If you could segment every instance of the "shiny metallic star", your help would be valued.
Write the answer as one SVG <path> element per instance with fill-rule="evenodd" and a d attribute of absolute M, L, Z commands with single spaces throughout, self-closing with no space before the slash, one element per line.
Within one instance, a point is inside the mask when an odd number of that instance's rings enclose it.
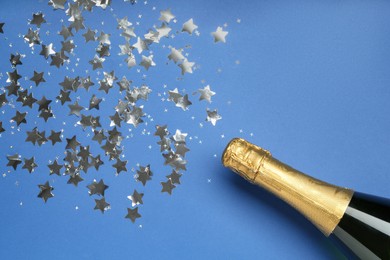
<path fill-rule="evenodd" d="M 93 66 L 93 70 L 95 70 L 99 68 L 103 68 L 102 64 L 105 60 L 105 58 L 102 58 L 95 54 L 94 59 L 90 60 L 89 63 L 90 64 Z"/>
<path fill-rule="evenodd" d="M 206 86 L 202 89 L 198 89 L 198 91 L 200 94 L 200 96 L 199 101 L 203 100 L 207 100 L 210 104 L 211 102 L 211 97 L 215 95 L 216 93 L 211 90 L 209 85 Z"/>
<path fill-rule="evenodd" d="M 60 95 L 57 96 L 56 99 L 61 101 L 62 106 L 63 105 L 67 102 L 69 101 L 69 102 L 71 101 L 70 96 L 71 91 L 65 91 L 61 89 L 60 91 Z"/>
<path fill-rule="evenodd" d="M 96 47 L 96 52 L 98 53 L 101 58 L 106 56 L 110 56 L 110 51 L 109 53 L 110 47 L 110 45 L 107 45 L 99 44 L 97 48 Z"/>
<path fill-rule="evenodd" d="M 42 82 L 46 82 L 44 78 L 43 77 L 44 72 L 39 73 L 34 70 L 34 76 L 29 80 L 34 81 L 36 86 L 37 86 Z"/>
<path fill-rule="evenodd" d="M 214 32 L 212 32 L 212 36 L 214 37 L 214 42 L 217 43 L 217 42 L 221 42 L 225 43 L 226 41 L 225 37 L 229 34 L 228 33 L 227 31 L 223 31 L 223 28 L 221 27 L 217 27 L 217 30 Z"/>
<path fill-rule="evenodd" d="M 41 13 L 35 13 L 37 14 L 33 14 L 33 18 L 30 22 L 30 24 L 34 24 L 35 25 L 39 28 L 40 27 L 42 23 L 46 23 L 46 21 L 43 17 L 45 16 Z"/>
<path fill-rule="evenodd" d="M 40 135 L 38 130 L 36 126 L 32 131 L 27 131 L 27 137 L 25 141 L 26 142 L 31 142 L 34 146 L 38 141 L 38 140 L 42 139 L 42 136 Z"/>
<path fill-rule="evenodd" d="M 103 179 L 102 179 L 97 183 L 96 181 L 92 181 L 94 182 L 86 187 L 89 189 L 89 194 L 91 195 L 95 195 L 93 194 L 99 195 L 104 197 L 105 190 L 110 187 L 106 185 L 105 185 L 103 181 Z"/>
<path fill-rule="evenodd" d="M 47 138 L 52 142 L 52 146 L 53 145 L 58 142 L 62 142 L 61 137 L 62 132 L 61 131 L 57 132 L 56 132 L 53 130 L 51 130 L 51 135 Z"/>
<path fill-rule="evenodd" d="M 131 68 L 136 66 L 137 65 L 135 57 L 133 54 L 130 54 L 125 60 L 126 63 L 128 68 Z"/>
<path fill-rule="evenodd" d="M 49 169 L 50 175 L 55 174 L 59 176 L 61 175 L 60 171 L 63 167 L 63 165 L 58 164 L 57 160 L 53 160 L 55 161 L 51 164 L 47 165 Z"/>
<path fill-rule="evenodd" d="M 66 56 L 59 52 L 56 52 L 54 55 L 50 56 L 52 61 L 51 60 L 50 66 L 57 66 L 55 67 L 60 68 L 64 63 Z"/>
<path fill-rule="evenodd" d="M 24 164 L 22 168 L 23 169 L 27 169 L 29 173 L 32 173 L 36 167 L 37 167 L 39 166 L 35 163 L 35 159 L 34 156 L 29 159 L 25 158 L 24 160 Z"/>
<path fill-rule="evenodd" d="M 161 192 L 166 192 L 171 195 L 172 194 L 172 190 L 176 187 L 174 184 L 173 185 L 170 179 L 169 179 L 165 182 L 161 182 L 162 188 Z"/>
<path fill-rule="evenodd" d="M 39 117 L 43 118 L 45 121 L 46 123 L 48 119 L 55 116 L 54 115 L 52 112 L 53 112 L 49 106 L 49 109 L 44 109 L 40 112 Z"/>
<path fill-rule="evenodd" d="M 49 104 L 53 101 L 51 100 L 46 99 L 46 98 L 44 95 L 40 100 L 36 102 L 39 106 L 38 111 L 45 110 L 49 110 Z"/>
<path fill-rule="evenodd" d="M 159 43 L 160 38 L 162 37 L 164 32 L 164 28 L 161 28 L 161 30 L 162 34 L 161 35 L 158 31 L 154 31 L 150 29 L 148 33 L 144 34 L 145 41 L 149 44 L 155 43 Z M 172 28 L 166 27 L 170 29 L 169 30 L 168 33 L 171 29 Z"/>
<path fill-rule="evenodd" d="M 72 184 L 77 187 L 79 182 L 83 181 L 84 179 L 78 174 L 72 174 L 67 182 L 68 184 Z"/>
<path fill-rule="evenodd" d="M 172 14 L 170 9 L 168 9 L 160 11 L 161 16 L 160 16 L 159 20 L 163 21 L 164 22 L 168 23 L 173 19 L 176 17 Z"/>
<path fill-rule="evenodd" d="M 174 184 L 180 184 L 180 177 L 183 175 L 174 170 L 173 169 L 171 174 L 166 176 L 169 180 L 170 178 L 171 183 Z"/>
<path fill-rule="evenodd" d="M 155 28 L 158 34 L 157 35 L 159 41 L 162 37 L 169 37 L 169 33 L 172 29 L 169 27 L 164 23 L 160 26 L 162 27 L 157 27 Z"/>
<path fill-rule="evenodd" d="M 125 17 L 121 19 L 117 19 L 117 23 L 118 23 L 117 29 L 123 29 L 123 30 L 132 25 L 132 23 L 128 21 L 127 15 L 126 17 Z"/>
<path fill-rule="evenodd" d="M 48 199 L 54 197 L 54 193 L 53 195 L 52 192 L 54 189 L 51 185 L 50 187 L 48 180 L 45 184 L 42 184 L 38 185 L 40 191 L 38 195 L 38 197 L 43 199 L 45 203 L 46 203 Z"/>
<path fill-rule="evenodd" d="M 21 113 L 18 111 L 16 111 L 16 115 L 11 119 L 15 122 L 16 122 L 16 123 L 18 127 L 21 123 L 25 123 L 26 124 L 27 122 L 25 118 L 27 114 L 27 112 Z"/>
<path fill-rule="evenodd" d="M 121 51 L 121 52 L 117 54 L 121 56 L 124 55 L 130 55 L 132 54 L 132 50 L 134 49 L 133 45 L 132 47 L 127 41 L 126 44 L 122 45 L 119 45 L 119 47 Z"/>
<path fill-rule="evenodd" d="M 193 73 L 192 67 L 196 64 L 194 62 L 190 62 L 186 59 L 184 59 L 184 60 L 181 64 L 177 65 L 181 68 L 181 74 L 184 75 L 186 73 Z"/>
<path fill-rule="evenodd" d="M 199 27 L 193 23 L 193 18 L 190 19 L 186 22 L 184 23 L 182 28 L 182 32 L 186 32 L 190 34 L 193 34 L 191 33 Z"/>
<path fill-rule="evenodd" d="M 123 76 L 121 80 L 122 81 L 117 82 L 118 86 L 120 87 L 120 91 L 126 91 L 130 89 L 130 84 L 131 86 L 132 81 L 127 80 L 126 76 Z"/>
<path fill-rule="evenodd" d="M 101 198 L 103 199 L 95 199 L 95 202 L 96 204 L 94 209 L 97 210 L 97 209 L 101 211 L 103 213 L 109 209 L 110 209 L 110 204 L 106 202 L 105 198 Z"/>
<path fill-rule="evenodd" d="M 142 56 L 142 60 L 140 64 L 142 66 L 147 70 L 151 67 L 157 66 L 156 65 L 153 60 L 153 55 L 150 55 L 147 57 L 143 55 Z"/>
<path fill-rule="evenodd" d="M 114 82 L 114 81 L 118 79 L 115 75 L 115 72 L 113 71 L 109 72 L 111 73 L 105 72 L 103 72 L 104 76 L 104 81 L 111 86 L 113 86 Z"/>
<path fill-rule="evenodd" d="M 189 151 L 190 151 L 187 147 L 185 143 L 176 143 L 175 146 L 175 150 L 176 154 L 178 154 L 183 157 L 185 157 L 185 154 Z"/>
<path fill-rule="evenodd" d="M 188 110 L 188 107 L 193 104 L 192 103 L 188 98 L 188 94 L 184 95 L 183 97 L 179 98 L 177 104 L 176 102 L 176 107 L 180 107 L 184 111 Z"/>
<path fill-rule="evenodd" d="M 14 54 L 16 55 L 12 54 L 10 56 L 10 62 L 13 68 L 14 68 L 18 65 L 22 65 L 22 62 L 19 60 L 23 57 L 24 59 L 24 55 L 22 55 L 18 53 Z"/>
<path fill-rule="evenodd" d="M 140 54 L 143 52 L 141 51 L 147 50 L 149 49 L 147 43 L 144 41 L 139 37 L 137 38 L 137 42 L 133 45 L 132 46 L 137 49 L 138 53 Z"/>
<path fill-rule="evenodd" d="M 74 101 L 76 102 L 73 104 L 68 105 L 69 109 L 70 107 L 70 111 L 69 115 L 75 115 L 79 117 L 81 116 L 79 112 L 85 108 L 81 106 L 78 104 L 78 101 Z"/>
<path fill-rule="evenodd" d="M 18 165 L 22 163 L 22 161 L 20 157 L 20 155 L 16 154 L 8 156 L 7 155 L 7 159 L 8 161 L 7 166 L 11 166 L 14 170 L 16 170 Z"/>
<path fill-rule="evenodd" d="M 143 200 L 142 199 L 144 195 L 144 193 L 138 193 L 137 190 L 134 189 L 133 194 L 129 196 L 128 195 L 128 199 L 132 201 L 132 207 L 134 207 L 140 204 L 143 204 Z"/>
<path fill-rule="evenodd" d="M 46 60 L 47 59 L 50 55 L 54 55 L 56 53 L 53 49 L 53 44 L 51 43 L 48 45 L 46 45 L 42 44 L 42 49 L 40 53 L 40 55 L 44 56 Z"/>
<path fill-rule="evenodd" d="M 134 32 L 134 27 L 129 27 L 131 28 L 125 28 L 121 34 L 121 36 L 125 38 L 127 42 L 128 41 L 133 37 L 136 37 L 136 34 Z"/>
<path fill-rule="evenodd" d="M 73 41 L 74 40 L 69 40 L 67 41 L 61 41 L 62 46 L 61 50 L 62 54 L 64 52 L 72 53 L 74 48 L 76 47 Z"/>
<path fill-rule="evenodd" d="M 96 95 L 93 95 L 90 100 L 89 104 L 89 108 L 88 109 L 90 110 L 94 108 L 98 110 L 99 110 L 99 104 L 101 103 L 102 99 L 97 98 Z"/>
<path fill-rule="evenodd" d="M 89 27 L 87 31 L 87 32 L 82 35 L 85 39 L 85 41 L 86 43 L 90 41 L 94 41 L 96 40 L 95 33 L 96 35 L 95 31 L 92 31 Z"/>
<path fill-rule="evenodd" d="M 136 180 L 141 182 L 143 185 L 144 186 L 146 185 L 147 181 L 151 180 L 151 176 L 153 175 L 152 171 L 150 171 L 150 167 L 148 164 L 146 167 L 140 166 L 140 170 L 137 170 Z"/>
<path fill-rule="evenodd" d="M 217 109 L 216 109 L 212 111 L 208 109 L 205 111 L 207 112 L 207 116 L 206 121 L 211 122 L 213 126 L 215 126 L 217 121 L 223 118 L 218 114 Z"/>
<path fill-rule="evenodd" d="M 171 48 L 171 52 L 168 57 L 169 60 L 173 60 L 174 62 L 175 63 L 180 62 L 184 60 L 185 60 L 185 58 L 182 54 L 182 51 L 184 50 L 180 49 L 178 50 L 174 48 Z"/>
<path fill-rule="evenodd" d="M 162 139 L 156 144 L 160 145 L 160 152 L 166 151 L 170 151 L 171 149 L 170 144 L 171 146 L 171 141 L 170 139 L 166 137 L 162 137 Z"/>
<path fill-rule="evenodd" d="M 12 72 L 7 72 L 8 77 L 6 81 L 6 82 L 15 83 L 15 84 L 19 82 L 18 81 L 22 76 L 19 74 L 18 73 L 16 69 Z"/>
<path fill-rule="evenodd" d="M 126 167 L 127 161 L 122 161 L 119 159 L 118 158 L 115 164 L 113 164 L 113 166 L 116 170 L 116 174 L 118 174 L 122 171 L 123 171 L 127 172 L 127 168 Z"/>
<path fill-rule="evenodd" d="M 174 101 L 172 102 L 177 103 L 182 96 L 179 92 L 177 88 L 173 89 L 175 90 L 169 91 L 168 92 L 169 95 L 168 100 L 170 101 Z"/>
<path fill-rule="evenodd" d="M 40 44 L 41 42 L 39 34 L 39 29 L 35 30 L 35 31 L 30 28 L 29 28 L 27 33 L 28 34 L 24 35 L 24 40 L 28 42 L 30 47 L 31 47 L 35 44 Z"/>
<path fill-rule="evenodd" d="M 128 213 L 126 213 L 128 214 L 124 217 L 129 219 L 134 223 L 136 219 L 141 217 L 141 216 L 138 212 L 138 207 L 134 209 L 127 208 Z"/>
<path fill-rule="evenodd" d="M 101 44 L 105 44 L 110 45 L 111 43 L 110 39 L 108 38 L 112 35 L 111 34 L 107 34 L 103 32 L 102 31 L 100 35 L 97 39 L 97 41 Z"/>
<path fill-rule="evenodd" d="M 65 148 L 66 149 L 73 149 L 71 150 L 76 151 L 77 147 L 81 144 L 77 141 L 76 136 L 75 134 L 73 137 L 69 139 L 70 138 L 66 138 L 67 144 Z"/>
<path fill-rule="evenodd" d="M 69 37 L 73 36 L 73 34 L 69 28 L 63 25 L 62 24 L 62 28 L 61 30 L 58 34 L 62 36 L 63 36 L 64 40 L 65 40 Z"/>
<path fill-rule="evenodd" d="M 182 133 L 178 128 L 175 133 L 172 137 L 172 141 L 173 140 L 177 143 L 184 143 L 187 141 L 185 140 L 188 134 L 186 133 Z"/>
<path fill-rule="evenodd" d="M 169 135 L 169 132 L 167 128 L 167 125 L 163 125 L 163 126 L 156 125 L 156 132 L 154 134 L 155 136 L 159 136 L 160 138 L 161 139 L 162 139 L 168 135 Z"/>

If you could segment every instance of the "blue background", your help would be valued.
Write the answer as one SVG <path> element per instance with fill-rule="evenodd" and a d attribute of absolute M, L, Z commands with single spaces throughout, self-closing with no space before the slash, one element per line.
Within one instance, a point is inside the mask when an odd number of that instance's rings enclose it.
<path fill-rule="evenodd" d="M 101 72 L 114 70 L 118 79 L 125 75 L 139 86 L 145 82 L 153 91 L 143 110 L 153 117 L 135 129 L 129 125 L 121 126 L 125 136 L 130 128 L 135 136 L 123 141 L 128 171 L 116 177 L 108 159 L 98 172 L 91 170 L 77 188 L 66 184 L 67 176 L 49 176 L 47 164 L 57 156 L 61 158 L 67 139 L 75 134 L 84 146 L 90 144 L 93 155 L 101 153 L 99 146 L 91 141 L 90 130 L 72 126 L 78 119 L 74 116 L 67 117 L 69 108 L 53 101 L 52 108 L 56 116 L 45 124 L 42 118 L 36 118 L 36 106 L 31 110 L 24 107 L 21 111 L 29 111 L 28 123 L 14 128 L 14 135 L 10 134 L 15 109 L 7 106 L 1 108 L 0 120 L 7 131 L 1 135 L 0 171 L 6 177 L 0 177 L 0 259 L 38 259 L 42 258 L 67 259 L 183 259 L 303 259 L 335 259 L 343 257 L 336 247 L 307 221 L 292 209 L 266 192 L 248 183 L 221 165 L 219 156 L 232 137 L 242 137 L 271 151 L 275 157 L 302 171 L 328 182 L 385 197 L 390 197 L 389 183 L 390 111 L 390 3 L 386 1 L 151 1 L 134 5 L 114 0 L 109 10 L 94 9 L 93 13 L 84 13 L 86 27 L 111 33 L 112 48 Z M 53 43 L 58 52 L 64 39 L 56 34 L 61 28 L 60 19 L 68 19 L 62 10 L 53 11 L 46 1 L 1 1 L 0 22 L 5 22 L 4 35 L 0 35 L 1 87 L 6 85 L 6 72 L 13 71 L 8 61 L 10 53 L 20 52 L 26 54 L 18 73 L 30 78 L 34 71 L 45 71 L 46 82 L 31 88 L 35 98 L 45 97 L 55 100 L 65 75 L 72 77 L 91 75 L 95 85 L 89 93 L 82 90 L 71 96 L 73 102 L 78 95 L 82 105 L 87 106 L 92 92 L 106 99 L 95 113 L 107 129 L 120 95 L 113 90 L 107 95 L 98 90 L 97 78 L 101 78 L 88 62 L 94 55 L 95 42 L 85 44 L 80 32 L 73 38 L 77 45 L 67 71 L 66 66 L 59 69 L 49 65 L 36 48 L 35 55 L 19 35 L 26 35 L 33 12 L 42 11 L 49 24 L 42 24 L 41 35 L 44 44 Z M 116 28 L 115 14 L 119 19 L 128 16 L 130 22 L 141 21 L 135 32 L 140 36 L 154 25 L 160 26 L 159 11 L 167 8 L 176 15 L 177 23 L 170 23 L 174 33 L 191 17 L 199 27 L 200 36 L 181 34 L 151 46 L 157 66 L 137 73 L 136 68 L 128 70 L 123 62 L 124 56 L 117 56 L 119 44 L 126 43 Z M 172 196 L 162 192 L 160 183 L 171 170 L 165 166 L 153 133 L 155 124 L 166 124 L 173 134 L 177 128 L 188 133 L 188 169 L 181 178 L 182 184 L 173 190 Z M 190 44 L 188 59 L 198 65 L 197 70 L 181 79 L 180 70 L 171 62 L 166 66 L 168 51 L 164 44 L 179 48 Z M 48 143 L 39 148 L 23 141 L 34 126 L 47 131 L 65 129 L 63 142 L 54 146 Z M 103 214 L 92 209 L 96 205 L 84 186 L 101 177 L 109 187 L 106 197 L 112 208 Z M 6 166 L 6 155 L 18 153 L 27 159 L 34 155 L 39 166 L 32 175 L 19 167 L 17 172 Z M 193 105 L 185 112 L 170 102 L 162 102 L 159 95 L 175 88 L 188 93 Z M 138 206 L 142 217 L 133 224 L 124 217 L 131 202 L 126 198 L 135 189 L 144 193 L 144 205 Z M 151 164 L 154 179 L 144 187 L 132 178 L 138 163 L 142 165 Z M 209 84 L 216 93 L 212 103 L 200 102 L 191 93 Z M 36 197 L 39 191 L 37 185 L 48 180 L 53 187 L 55 196 L 46 203 Z M 210 33 L 226 23 L 224 30 L 229 31 L 226 43 L 214 43 Z M 223 118 L 215 127 L 205 120 L 206 108 L 217 109 Z M 21 79 L 22 85 L 28 88 L 32 82 Z M 151 135 L 142 135 L 143 128 Z M 80 58 L 79 65 L 75 66 L 76 58 Z"/>

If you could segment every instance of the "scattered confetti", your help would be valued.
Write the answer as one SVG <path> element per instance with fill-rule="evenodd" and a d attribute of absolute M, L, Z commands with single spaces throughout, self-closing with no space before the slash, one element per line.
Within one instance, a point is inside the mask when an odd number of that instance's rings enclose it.
<path fill-rule="evenodd" d="M 151 25 L 141 34 L 140 21 L 144 21 L 142 13 L 138 15 L 138 20 L 132 21 L 127 17 L 119 18 L 110 7 L 111 0 L 80 1 L 48 0 L 49 11 L 61 12 L 66 18 L 59 20 L 50 20 L 52 16 L 44 15 L 45 11 L 33 12 L 27 21 L 26 33 L 17 35 L 31 51 L 25 55 L 15 51 L 10 52 L 8 66 L 12 67 L 4 76 L 7 86 L 0 88 L 0 106 L 2 110 L 0 125 L 0 138 L 22 133 L 25 146 L 30 145 L 49 152 L 25 158 L 11 150 L 11 155 L 3 154 L 8 161 L 7 166 L 16 171 L 21 163 L 21 169 L 31 173 L 56 177 L 67 176 L 66 183 L 78 188 L 80 182 L 88 182 L 86 193 L 94 197 L 95 205 L 94 209 L 104 213 L 112 207 L 106 200 L 108 186 L 103 179 L 90 181 L 85 175 L 91 167 L 97 171 L 104 164 L 112 166 L 114 175 L 125 174 L 132 168 L 135 173 L 135 181 L 142 184 L 141 188 L 156 177 L 162 186 L 161 192 L 171 195 L 173 190 L 180 185 L 183 172 L 187 170 L 187 154 L 190 150 L 186 141 L 188 134 L 178 129 L 171 135 L 167 125 L 155 125 L 154 136 L 159 138 L 156 142 L 165 165 L 169 167 L 170 174 L 161 182 L 162 175 L 154 176 L 149 164 L 139 165 L 137 170 L 128 165 L 123 140 L 135 137 L 133 129 L 140 128 L 140 135 L 152 135 L 149 125 L 159 116 L 148 114 L 148 102 L 150 94 L 161 95 L 163 101 L 173 102 L 180 112 L 187 112 L 193 104 L 185 90 L 177 87 L 161 94 L 156 86 L 149 86 L 148 81 L 149 72 L 158 71 L 164 64 L 175 67 L 177 73 L 169 76 L 179 80 L 201 68 L 196 59 L 189 59 L 191 44 L 176 46 L 175 38 L 179 33 L 186 37 L 200 36 L 198 26 L 191 17 L 181 21 L 172 13 L 170 8 L 160 11 L 160 16 L 154 18 L 160 25 Z M 98 25 L 88 24 L 88 15 L 100 15 L 110 11 L 116 21 L 116 28 L 105 27 L 105 31 L 91 27 Z M 134 222 L 142 216 L 137 211 L 143 203 L 144 192 L 135 190 L 127 197 L 131 202 L 131 208 L 127 208 L 127 218 Z M 202 88 L 195 86 L 191 90 L 195 95 L 200 94 L 198 102 L 205 100 L 210 104 L 215 93 L 208 84 Z M 39 190 L 38 197 L 43 199 L 45 203 L 55 195 L 51 192 L 55 189 L 47 182 L 38 185 Z M 211 33 L 215 42 L 226 42 L 227 33 L 223 26 Z M 216 110 L 207 110 L 207 120 L 213 125 L 222 118 Z M 24 64 L 37 60 L 34 71 L 19 70 Z M 58 157 L 50 152 L 51 147 L 61 147 L 63 155 Z M 98 151 L 93 144 L 85 145 L 84 135 L 98 144 Z M 42 167 L 37 157 L 52 156 Z M 56 89 L 55 99 L 49 92 L 41 94 L 44 88 Z M 123 42 L 115 46 L 114 35 L 119 35 Z M 116 54 L 125 58 L 115 66 Z M 132 70 L 133 74 L 124 73 L 120 68 L 123 64 L 125 69 Z M 130 3 L 129 14 L 136 0 L 123 0 Z M 8 32 L 4 31 L 5 23 L 0 22 L 0 33 Z M 79 53 L 88 53 L 87 59 L 80 58 Z M 82 129 L 83 135 L 70 127 L 73 126 Z M 53 83 L 55 76 L 60 76 L 62 81 Z M 149 141 L 145 143 L 149 149 L 155 149 Z M 107 115 L 107 105 L 111 106 L 112 111 Z M 88 65 L 88 69 L 84 71 L 78 68 Z M 58 129 L 59 124 L 68 130 Z M 39 59 L 48 65 L 40 65 Z M 101 25 L 105 25 L 108 21 L 102 20 Z M 169 112 L 168 108 L 164 108 L 163 112 Z M 168 86 L 164 83 L 164 92 Z M 200 145 L 203 140 L 196 140 Z"/>

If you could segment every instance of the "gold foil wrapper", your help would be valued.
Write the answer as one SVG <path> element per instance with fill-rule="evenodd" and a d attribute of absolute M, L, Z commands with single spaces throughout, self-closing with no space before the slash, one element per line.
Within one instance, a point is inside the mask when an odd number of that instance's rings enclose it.
<path fill-rule="evenodd" d="M 270 152 L 248 142 L 242 139 L 236 138 L 231 141 L 226 148 L 223 154 L 222 159 L 223 164 L 237 173 L 249 181 L 264 188 L 277 196 L 299 211 L 327 236 L 331 234 L 338 224 L 344 213 L 353 195 L 353 190 L 340 187 L 324 182 L 309 176 L 296 170 L 272 157 Z"/>

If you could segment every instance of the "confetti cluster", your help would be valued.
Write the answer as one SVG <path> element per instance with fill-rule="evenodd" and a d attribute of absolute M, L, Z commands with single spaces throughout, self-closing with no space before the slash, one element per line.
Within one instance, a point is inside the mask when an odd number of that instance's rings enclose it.
<path fill-rule="evenodd" d="M 158 19 L 161 26 L 155 26 L 143 35 L 137 33 L 138 21 L 134 24 L 126 17 L 116 18 L 117 28 L 109 32 L 99 31 L 86 26 L 85 14 L 99 7 L 108 12 L 111 0 L 49 0 L 48 5 L 55 10 L 62 10 L 67 18 L 67 22 L 50 20 L 50 24 L 61 24 L 57 36 L 62 39 L 60 48 L 53 43 L 43 43 L 41 29 L 47 22 L 42 12 L 33 13 L 28 23 L 27 33 L 20 37 L 30 46 L 32 59 L 43 59 L 63 77 L 63 81 L 58 83 L 58 95 L 52 98 L 42 95 L 38 100 L 35 96 L 33 88 L 45 86 L 47 79 L 54 73 L 38 67 L 29 75 L 20 75 L 18 69 L 30 55 L 11 53 L 9 59 L 11 71 L 7 71 L 7 86 L 0 88 L 0 107 L 3 111 L 0 122 L 0 136 L 13 135 L 15 129 L 26 133 L 25 144 L 41 147 L 50 150 L 47 143 L 53 146 L 64 144 L 64 157 L 57 157 L 49 162 L 46 169 L 40 169 L 41 174 L 68 176 L 67 183 L 78 187 L 91 167 L 98 171 L 102 164 L 111 164 L 116 175 L 128 171 L 124 153 L 123 140 L 130 137 L 122 132 L 133 129 L 142 124 L 146 125 L 158 117 L 143 112 L 154 89 L 146 84 L 146 74 L 142 76 L 143 83 L 138 86 L 124 75 L 117 75 L 112 64 L 105 65 L 113 53 L 117 51 L 119 56 L 124 56 L 123 62 L 128 68 L 140 73 L 141 69 L 146 72 L 159 66 L 154 60 L 156 54 L 152 47 L 168 39 L 174 39 L 176 34 L 186 34 L 190 37 L 200 34 L 193 18 L 189 19 L 183 23 L 181 28 L 171 28 L 178 22 L 169 8 L 161 11 Z M 161 139 L 157 142 L 165 164 L 171 168 L 171 172 L 161 184 L 162 188 L 161 192 L 171 194 L 173 189 L 179 185 L 182 172 L 186 170 L 186 153 L 190 151 L 186 143 L 187 134 L 177 129 L 173 135 L 168 130 L 167 125 L 156 125 L 155 135 Z M 73 120 L 74 126 L 93 133 L 90 139 L 99 144 L 101 151 L 91 151 L 91 145 L 79 142 L 78 136 L 61 128 L 61 123 L 57 122 L 55 128 L 46 133 L 40 126 L 48 121 L 68 117 L 63 124 Z M 174 64 L 181 76 L 194 73 L 197 63 L 189 60 L 184 48 L 178 48 L 170 45 L 167 47 L 170 52 L 166 57 L 167 64 Z M 87 185 L 89 195 L 94 197 L 96 205 L 94 209 L 103 213 L 112 207 L 106 200 L 105 192 L 109 187 L 102 178 Z M 32 174 L 38 166 L 35 162 L 35 157 L 25 158 L 16 153 L 4 155 L 8 161 L 7 166 L 17 171 L 19 165 Z M 94 52 L 90 54 L 91 59 L 86 63 L 97 76 L 96 81 L 90 72 L 86 70 L 86 76 L 82 76 L 82 71 L 76 71 L 80 61 L 75 52 L 90 44 L 95 44 Z M 186 112 L 192 104 L 189 96 L 175 88 L 168 91 L 168 97 L 161 100 L 171 102 L 177 107 Z M 138 206 L 143 204 L 143 194 L 134 189 L 133 194 L 128 196 L 131 204 L 125 217 L 134 222 L 141 216 L 138 211 Z M 113 105 L 108 125 L 101 121 L 100 109 L 106 98 L 118 97 L 117 103 Z M 144 186 L 153 176 L 150 165 L 140 166 L 133 178 Z M 38 197 L 46 202 L 54 196 L 51 182 L 47 181 L 43 184 L 38 184 Z M 215 93 L 208 85 L 195 91 L 192 95 L 200 95 L 198 102 L 206 101 L 210 104 Z M 206 108 L 205 120 L 215 126 L 221 118 L 216 109 Z M 225 43 L 228 32 L 221 27 L 217 27 L 216 31 L 211 33 L 215 43 Z M 119 44 L 117 49 L 112 46 L 110 36 L 119 32 L 124 44 Z M 26 129 L 27 123 L 34 120 L 28 113 L 34 114 L 37 110 L 40 121 L 31 129 Z M 79 75 L 75 77 L 65 74 L 71 64 L 75 67 L 70 70 Z M 83 43 L 77 45 L 74 38 L 80 33 L 84 39 Z M 4 23 L 0 23 L 0 33 L 8 33 Z M 9 120 L 11 125 L 10 129 L 3 128 L 4 120 Z M 138 3 L 132 0 L 124 0 L 132 7 Z M 21 87 L 28 84 L 32 84 L 30 88 Z M 141 134 L 150 133 L 145 129 Z M 85 100 L 90 101 L 84 107 Z M 6 118 L 12 112 L 14 116 Z M 46 36 L 53 32 L 48 30 Z M 76 92 L 84 90 L 81 94 Z"/>

